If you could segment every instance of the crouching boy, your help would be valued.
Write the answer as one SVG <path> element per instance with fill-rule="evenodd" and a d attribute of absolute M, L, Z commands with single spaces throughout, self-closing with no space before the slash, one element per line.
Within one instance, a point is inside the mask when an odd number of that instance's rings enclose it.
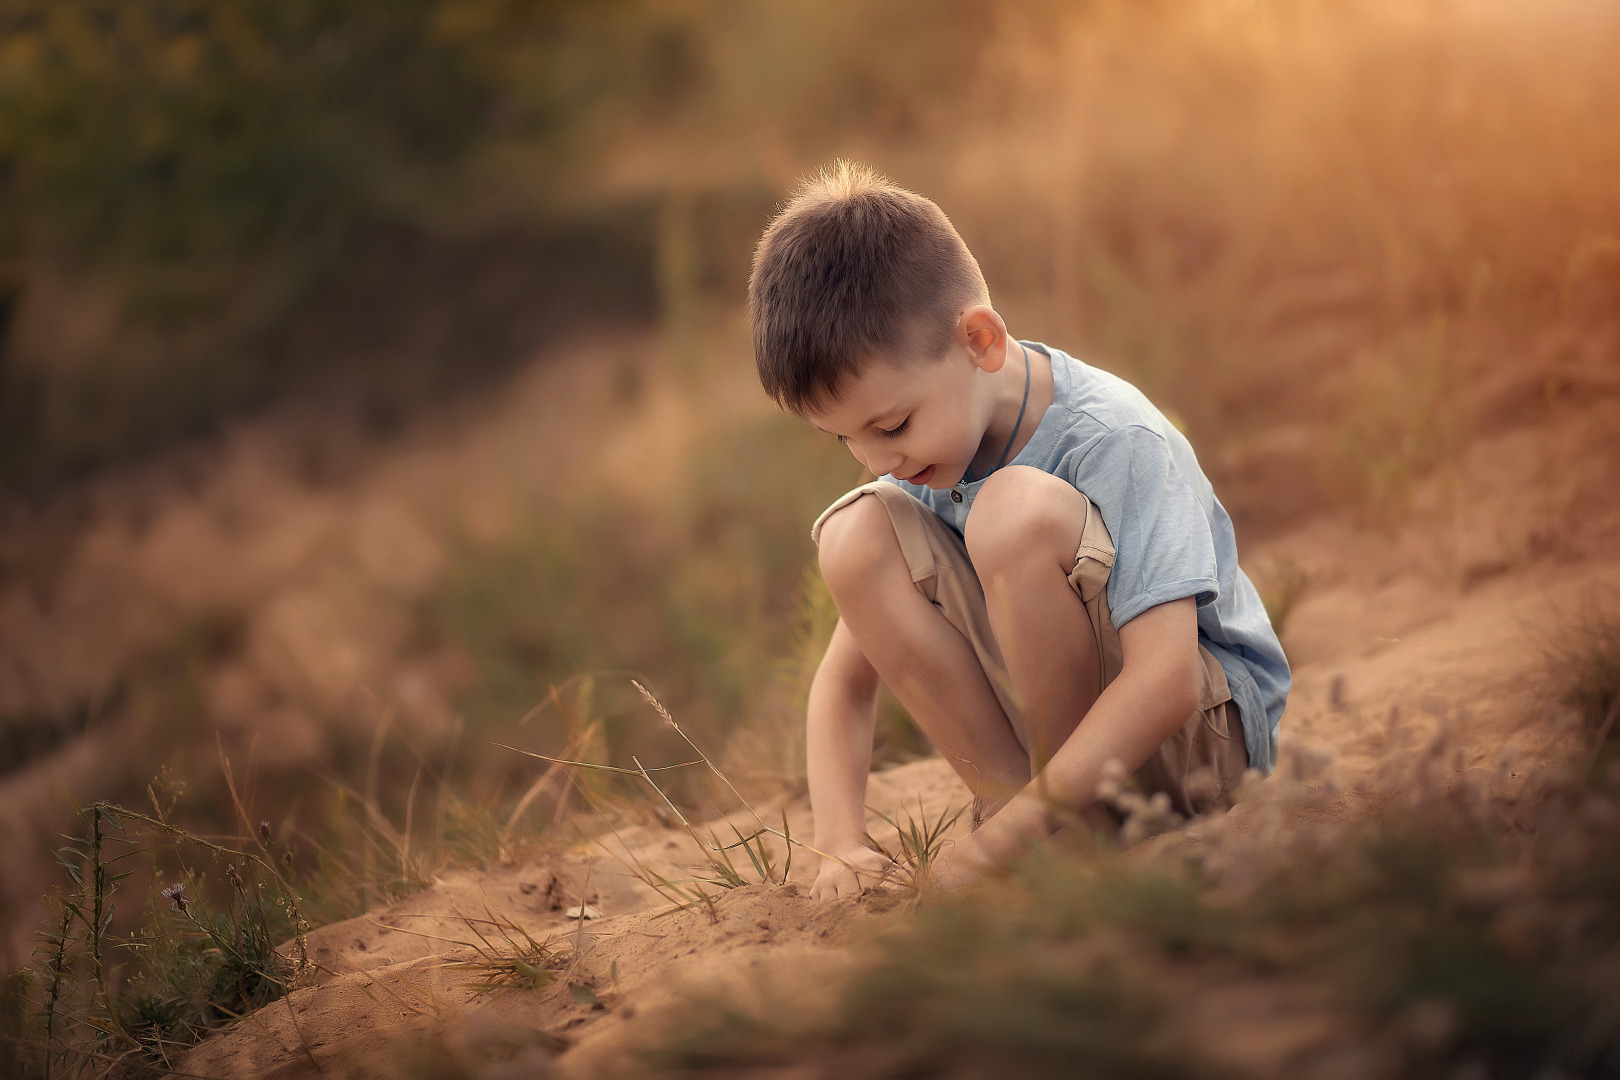
<path fill-rule="evenodd" d="M 935 877 L 958 881 L 1010 861 L 1071 819 L 1108 822 L 1096 793 L 1110 762 L 1119 761 L 1146 793 L 1164 792 L 1178 811 L 1190 815 L 1225 800 L 1246 768 L 1270 771 L 1289 681 L 1288 665 L 1254 587 L 1239 567 L 1233 528 L 1185 437 L 1131 384 L 1049 346 L 1014 339 L 993 306 L 977 262 L 938 206 L 862 166 L 841 162 L 806 182 L 764 233 L 748 286 L 756 359 L 764 389 L 778 403 L 842 442 L 877 479 L 839 498 L 813 526 L 822 571 L 840 616 L 808 700 L 808 765 L 816 847 L 826 854 L 812 895 L 828 897 L 857 892 L 887 868 L 866 844 L 864 803 L 879 679 L 886 683 L 973 793 L 980 827 L 943 854 Z"/>

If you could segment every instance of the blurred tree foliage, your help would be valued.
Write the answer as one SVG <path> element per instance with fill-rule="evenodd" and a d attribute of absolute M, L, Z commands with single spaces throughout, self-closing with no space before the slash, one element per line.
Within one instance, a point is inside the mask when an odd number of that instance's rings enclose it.
<path fill-rule="evenodd" d="M 434 173 L 463 153 L 476 130 L 466 119 L 486 109 L 494 88 L 480 70 L 473 35 L 448 33 L 442 4 L 408 1 L 383 5 L 322 2 L 68 2 L 31 3 L 9 13 L 6 29 L 5 144 L 12 195 L 7 224 L 11 242 L 53 240 L 124 249 L 155 260 L 235 255 L 278 242 L 310 242 L 351 219 L 366 205 L 399 203 L 433 182 Z"/>
<path fill-rule="evenodd" d="M 537 85 L 520 105 L 502 83 L 512 48 L 493 28 L 506 5 L 408 0 L 384 4 L 337 0 L 60 0 L 10 0 L 0 12 L 0 248 L 8 263 L 6 312 L 22 317 L 30 300 L 52 326 L 15 336 L 5 372 L 7 473 L 35 481 L 172 436 L 328 365 L 347 337 L 367 337 L 395 305 L 353 303 L 408 265 L 437 262 L 435 248 L 471 248 L 476 262 L 481 238 L 451 221 L 459 168 L 488 132 L 501 126 L 544 132 L 562 110 L 563 80 Z M 565 47 L 564 24 L 587 5 L 556 5 L 525 12 L 520 39 L 530 48 Z M 102 333 L 76 342 L 59 328 L 98 301 L 114 310 Z M 351 319 L 318 310 L 321 296 L 349 299 Z M 545 246 L 546 229 L 529 219 L 530 239 L 508 257 Z M 451 357 L 417 357 L 418 383 Z M 315 326 L 287 335 L 286 318 L 315 315 Z"/>
<path fill-rule="evenodd" d="M 1617 332 L 1620 141 L 1609 118 L 1620 92 L 1613 7 L 1580 2 L 1339 3 L 998 0 L 387 0 L 0 0 L 0 483 L 38 486 L 218 422 L 243 407 L 291 392 L 344 402 L 385 432 L 413 407 L 486 380 L 588 322 L 660 324 L 678 360 L 696 355 L 706 303 L 739 300 L 750 248 L 774 204 L 802 171 L 841 153 L 869 158 L 948 205 L 1014 322 L 1036 335 L 1093 349 L 1199 429 L 1216 429 L 1318 381 L 1319 364 L 1360 353 L 1402 368 L 1411 325 L 1445 323 L 1451 350 L 1509 331 L 1531 352 L 1550 323 L 1570 324 L 1591 353 Z M 1345 446 L 1410 419 L 1358 422 Z M 1381 475 L 1434 457 L 1426 450 L 1377 467 Z"/>
<path fill-rule="evenodd" d="M 968 45 L 948 45 L 962 21 L 988 8 L 981 0 L 906 0 L 832 13 L 806 2 L 747 6 L 708 0 L 0 0 L 0 315 L 1 479 L 37 483 L 159 443 L 289 387 L 339 386 L 385 425 L 404 408 L 529 356 L 561 318 L 652 317 L 657 307 L 658 236 L 669 233 L 669 191 L 726 237 L 752 237 L 793 167 L 762 178 L 758 150 L 775 142 L 814 152 L 851 128 L 905 130 L 922 104 L 948 88 Z M 925 46 L 894 55 L 876 45 L 903 33 Z"/>

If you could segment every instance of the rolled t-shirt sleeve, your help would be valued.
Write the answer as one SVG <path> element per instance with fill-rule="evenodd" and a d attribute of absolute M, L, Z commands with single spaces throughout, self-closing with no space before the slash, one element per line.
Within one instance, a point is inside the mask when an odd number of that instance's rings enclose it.
<path fill-rule="evenodd" d="M 1192 595 L 1200 608 L 1214 602 L 1220 594 L 1215 545 L 1208 513 L 1214 494 L 1200 472 L 1178 468 L 1175 455 L 1180 448 L 1146 426 L 1130 425 L 1111 431 L 1065 463 L 1072 484 L 1098 506 L 1117 551 L 1106 591 L 1114 625 L 1121 626 L 1151 607 Z M 1202 482 L 1196 484 L 1187 478 L 1190 471 Z M 1186 444 L 1172 428 L 1170 437 Z"/>

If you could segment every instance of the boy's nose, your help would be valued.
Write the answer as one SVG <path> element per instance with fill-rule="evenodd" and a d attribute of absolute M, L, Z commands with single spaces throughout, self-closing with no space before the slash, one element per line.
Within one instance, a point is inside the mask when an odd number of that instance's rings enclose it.
<path fill-rule="evenodd" d="M 881 476 L 889 474 L 902 463 L 903 459 L 900 455 L 891 452 L 887 453 L 881 451 L 875 452 L 867 451 L 861 461 L 874 475 Z"/>

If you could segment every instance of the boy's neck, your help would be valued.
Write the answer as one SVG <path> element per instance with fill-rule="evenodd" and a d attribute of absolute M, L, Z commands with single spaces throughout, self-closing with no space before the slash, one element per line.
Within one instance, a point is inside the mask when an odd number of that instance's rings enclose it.
<path fill-rule="evenodd" d="M 1054 385 L 1050 359 L 1038 349 L 1027 349 L 1009 337 L 1007 361 L 997 371 L 985 373 L 984 377 L 990 381 L 990 394 L 993 404 L 992 416 L 972 464 L 972 475 L 981 478 L 995 466 L 1005 447 L 1007 461 L 1014 460 L 1030 440 L 1046 410 L 1054 401 Z M 1025 402 L 1026 372 L 1026 355 L 1028 366 L 1028 398 Z"/>

